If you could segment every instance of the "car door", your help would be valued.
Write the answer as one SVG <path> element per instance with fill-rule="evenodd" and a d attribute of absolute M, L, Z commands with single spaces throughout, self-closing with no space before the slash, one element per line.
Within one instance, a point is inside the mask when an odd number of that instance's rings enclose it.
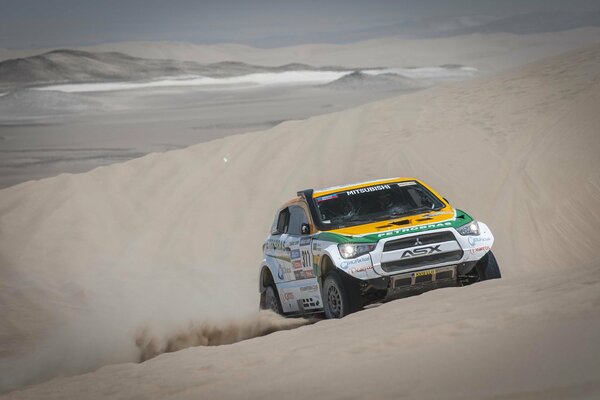
<path fill-rule="evenodd" d="M 283 290 L 283 298 L 282 303 L 288 303 L 283 307 L 303 312 L 304 311 L 316 310 L 322 307 L 321 297 L 316 278 L 314 273 L 310 231 L 303 232 L 303 224 L 305 229 L 310 229 L 309 221 L 306 209 L 299 204 L 289 206 L 289 224 L 287 232 L 286 246 L 289 250 L 291 267 L 295 282 L 291 284 Z"/>
<path fill-rule="evenodd" d="M 293 280 L 295 279 L 291 267 L 290 252 L 287 245 L 289 220 L 291 216 L 287 207 L 278 212 L 272 228 L 271 233 L 265 245 L 265 249 L 266 261 L 272 271 L 274 280 L 276 284 Z"/>

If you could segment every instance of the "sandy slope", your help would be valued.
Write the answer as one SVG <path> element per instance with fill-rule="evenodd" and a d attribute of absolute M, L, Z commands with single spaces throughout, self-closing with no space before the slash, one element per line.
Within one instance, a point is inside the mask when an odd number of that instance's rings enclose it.
<path fill-rule="evenodd" d="M 600 329 L 598 280 L 594 278 L 600 229 L 600 134 L 600 46 L 594 46 L 491 77 L 453 84 L 299 122 L 287 122 L 267 131 L 233 136 L 184 149 L 146 157 L 79 175 L 65 175 L 0 190 L 0 289 L 3 386 L 89 369 L 107 362 L 135 360 L 133 337 L 142 326 L 158 335 L 170 333 L 189 321 L 248 315 L 256 308 L 256 273 L 261 244 L 275 208 L 299 189 L 398 175 L 422 177 L 452 202 L 489 224 L 496 236 L 495 251 L 506 279 L 462 289 L 443 290 L 356 314 L 343 321 L 331 321 L 226 347 L 200 348 L 162 357 L 145 364 L 108 367 L 94 374 L 38 386 L 22 396 L 57 397 L 84 393 L 89 397 L 258 397 L 270 386 L 271 393 L 281 394 L 288 390 L 327 397 L 366 398 L 373 389 L 378 396 L 482 398 L 496 394 L 503 398 L 544 396 L 544 391 L 589 397 L 600 390 L 597 337 Z M 458 378 L 474 381 L 465 387 Z"/>
<path fill-rule="evenodd" d="M 555 275 L 551 277 L 528 276 L 524 279 L 513 278 L 464 288 L 443 289 L 420 296 L 391 303 L 353 315 L 339 321 L 322 321 L 317 324 L 225 346 L 193 348 L 165 355 L 141 364 L 124 364 L 105 367 L 91 374 L 57 380 L 5 396 L 9 399 L 43 398 L 48 399 L 81 398 L 94 399 L 150 398 L 157 399 L 262 399 L 266 398 L 397 399 L 596 399 L 600 394 L 598 334 L 600 336 L 600 280 L 595 272 L 600 265 L 589 268 L 578 268 L 566 279 Z"/>

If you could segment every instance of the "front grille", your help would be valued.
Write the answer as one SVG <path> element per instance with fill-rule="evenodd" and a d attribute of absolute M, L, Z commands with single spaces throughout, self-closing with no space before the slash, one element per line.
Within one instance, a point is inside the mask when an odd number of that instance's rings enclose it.
<path fill-rule="evenodd" d="M 383 251 L 386 252 L 408 248 L 413 247 L 419 245 L 425 245 L 442 242 L 452 241 L 456 240 L 454 236 L 451 232 L 438 232 L 436 233 L 419 235 L 390 241 L 386 242 L 384 245 Z"/>
<path fill-rule="evenodd" d="M 427 275 L 415 276 L 414 283 L 417 284 L 427 282 L 431 282 L 433 278 L 433 276 L 434 275 L 431 274 Z"/>
<path fill-rule="evenodd" d="M 412 278 L 413 277 L 409 276 L 404 278 L 394 280 L 393 287 L 395 288 L 407 286 L 411 286 L 412 284 Z"/>
<path fill-rule="evenodd" d="M 461 250 L 454 251 L 437 254 L 394 261 L 381 264 L 381 268 L 386 272 L 394 272 L 419 267 L 434 264 L 457 261 L 461 259 L 463 255 L 463 251 Z"/>
<path fill-rule="evenodd" d="M 450 271 L 445 271 L 437 273 L 436 276 L 436 280 L 449 279 L 454 278 L 453 271 L 449 270 Z"/>

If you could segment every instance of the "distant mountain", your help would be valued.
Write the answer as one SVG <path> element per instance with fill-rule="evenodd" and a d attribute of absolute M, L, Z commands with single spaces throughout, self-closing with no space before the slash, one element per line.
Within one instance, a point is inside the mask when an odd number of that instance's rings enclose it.
<path fill-rule="evenodd" d="M 204 65 L 197 62 L 139 58 L 116 52 L 95 53 L 76 50 L 56 50 L 39 55 L 23 58 L 12 59 L 0 62 L 0 86 L 31 86 L 52 83 L 72 83 L 141 80 L 168 76 L 199 75 L 211 77 L 224 77 L 263 72 L 280 72 L 292 70 L 340 70 L 335 67 L 317 68 L 303 64 L 292 64 L 276 67 L 271 67 L 251 65 L 240 62 L 222 62 Z"/>
<path fill-rule="evenodd" d="M 429 86 L 429 82 L 419 81 L 398 74 L 388 73 L 375 75 L 364 73 L 359 71 L 355 71 L 340 78 L 334 81 L 320 86 L 326 88 L 340 90 L 360 90 L 370 88 L 387 88 L 395 90 L 402 89 L 413 90 Z"/>

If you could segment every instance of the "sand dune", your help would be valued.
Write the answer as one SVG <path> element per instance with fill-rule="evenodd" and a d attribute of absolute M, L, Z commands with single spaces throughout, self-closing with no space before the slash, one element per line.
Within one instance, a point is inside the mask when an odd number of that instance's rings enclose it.
<path fill-rule="evenodd" d="M 2 308 L 0 377 L 3 388 L 88 370 L 109 362 L 134 361 L 140 356 L 134 342 L 135 333 L 146 327 L 166 337 L 192 322 L 251 316 L 257 306 L 256 277 L 261 245 L 276 207 L 300 189 L 393 176 L 416 176 L 431 184 L 456 207 L 465 209 L 491 226 L 496 238 L 495 251 L 506 279 L 459 289 L 442 290 L 355 314 L 341 321 L 330 321 L 225 347 L 199 348 L 164 356 L 140 365 L 128 364 L 104 368 L 94 374 L 54 381 L 8 397 L 137 397 L 218 398 L 275 396 L 308 397 L 398 397 L 399 393 L 414 398 L 513 398 L 592 397 L 600 392 L 597 338 L 600 328 L 598 279 L 592 277 L 598 266 L 600 183 L 600 113 L 600 44 L 496 75 L 438 87 L 303 121 L 283 123 L 270 130 L 234 136 L 91 171 L 20 184 L 0 191 L 0 304 Z"/>

